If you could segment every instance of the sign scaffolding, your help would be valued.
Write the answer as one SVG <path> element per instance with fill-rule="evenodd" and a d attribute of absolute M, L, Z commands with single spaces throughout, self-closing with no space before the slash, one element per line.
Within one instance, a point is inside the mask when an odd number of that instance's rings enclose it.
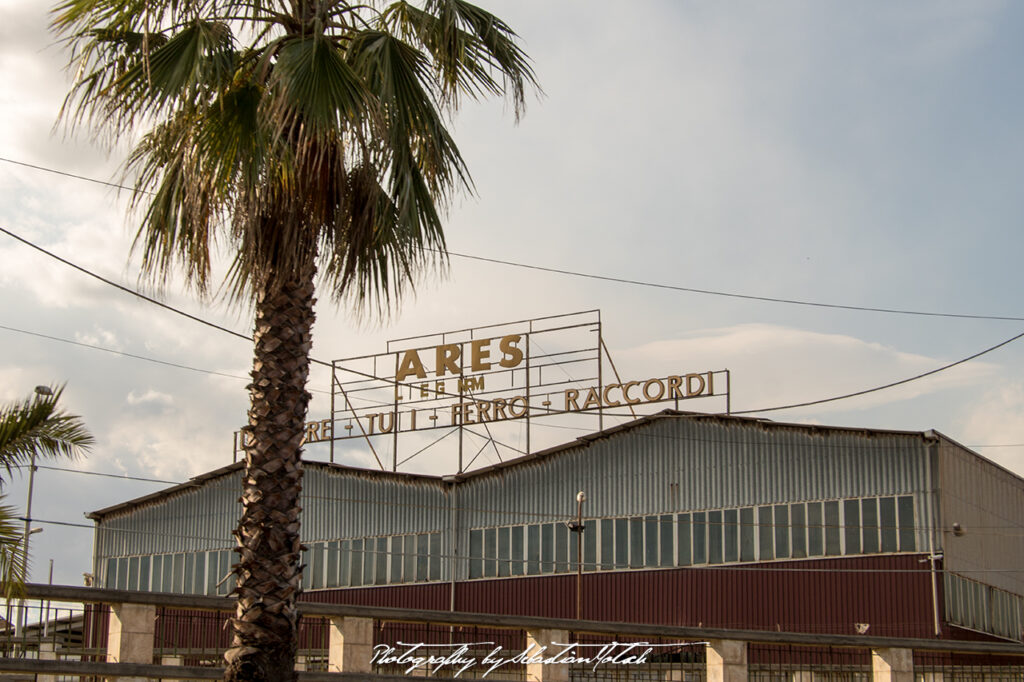
<path fill-rule="evenodd" d="M 636 381 L 621 381 L 604 344 L 599 309 L 388 341 L 386 352 L 332 361 L 331 419 L 320 422 L 320 439 L 331 442 L 330 460 L 334 462 L 335 442 L 364 438 L 381 469 L 387 468 L 373 444 L 391 441 L 391 471 L 455 433 L 458 437 L 458 474 L 467 471 L 488 446 L 501 461 L 501 450 L 518 455 L 532 453 L 531 433 L 535 419 L 559 415 L 586 414 L 596 416 L 599 430 L 603 429 L 606 416 L 636 416 L 635 405 L 671 402 L 725 395 L 728 413 L 729 370 L 676 374 Z M 516 447 L 499 441 L 493 430 L 516 421 L 524 427 L 525 446 Z M 420 433 L 416 444 L 420 446 L 433 430 L 443 432 L 433 441 L 401 460 L 399 444 L 403 436 Z M 486 442 L 476 453 L 466 453 L 467 433 L 481 436 Z M 606 381 L 605 359 L 615 381 Z"/>

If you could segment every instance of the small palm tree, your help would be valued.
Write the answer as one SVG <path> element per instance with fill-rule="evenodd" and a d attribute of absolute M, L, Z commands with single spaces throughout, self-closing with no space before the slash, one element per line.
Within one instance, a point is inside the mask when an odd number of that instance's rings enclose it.
<path fill-rule="evenodd" d="M 324 0 L 63 0 L 54 11 L 54 29 L 69 45 L 77 78 L 64 110 L 68 121 L 89 123 L 120 138 L 143 132 L 126 165 L 143 219 L 136 241 L 145 271 L 162 284 L 177 265 L 200 292 L 207 292 L 214 241 L 229 246 L 234 258 L 227 281 L 229 294 L 254 306 L 255 340 L 241 518 L 238 526 L 237 607 L 226 680 L 293 680 L 300 575 L 299 500 L 302 473 L 300 447 L 309 394 L 305 390 L 309 364 L 315 283 L 356 310 L 388 311 L 417 274 L 445 261 L 441 214 L 456 191 L 471 188 L 466 165 L 446 126 L 446 118 L 466 96 L 508 95 L 518 116 L 535 76 L 510 27 L 498 17 L 463 0 L 423 0 L 419 3 Z"/>
<path fill-rule="evenodd" d="M 10 474 L 15 468 L 33 466 L 37 458 L 59 458 L 74 457 L 88 450 L 94 441 L 78 416 L 66 414 L 56 407 L 63 389 L 48 389 L 36 397 L 0 407 L 0 465 Z M 7 599 L 21 594 L 28 569 L 28 558 L 25 552 L 25 530 L 16 522 L 19 515 L 14 507 L 0 505 L 0 595 Z M 4 481 L 0 477 L 0 488 Z"/>

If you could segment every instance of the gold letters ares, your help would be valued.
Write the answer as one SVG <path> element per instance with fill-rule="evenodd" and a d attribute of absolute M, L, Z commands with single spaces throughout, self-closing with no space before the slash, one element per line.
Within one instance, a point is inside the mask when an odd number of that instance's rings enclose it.
<path fill-rule="evenodd" d="M 462 373 L 461 357 L 462 353 L 462 346 L 458 344 L 444 344 L 435 347 L 435 376 L 440 377 L 449 374 L 457 375 Z M 499 349 L 503 355 L 498 364 L 505 368 L 515 368 L 524 360 L 524 351 L 516 345 L 522 340 L 521 335 L 510 335 L 499 338 Z M 396 376 L 396 381 L 402 381 L 411 376 L 425 380 L 427 374 L 418 350 L 412 349 L 404 352 Z M 470 342 L 470 364 L 466 369 L 475 372 L 488 371 L 492 366 L 490 359 L 490 345 L 493 339 L 479 339 Z"/>

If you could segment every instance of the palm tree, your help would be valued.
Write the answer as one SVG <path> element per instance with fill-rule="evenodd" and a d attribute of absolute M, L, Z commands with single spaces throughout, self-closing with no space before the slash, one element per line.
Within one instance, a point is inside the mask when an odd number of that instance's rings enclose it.
<path fill-rule="evenodd" d="M 14 469 L 27 466 L 34 467 L 37 457 L 53 458 L 74 457 L 88 450 L 94 441 L 78 416 L 68 414 L 58 409 L 57 405 L 63 389 L 40 387 L 36 397 L 0 407 L 0 465 L 10 474 Z M 23 530 L 17 523 L 19 512 L 11 506 L 0 505 L 0 596 L 6 599 L 22 594 L 28 568 L 28 557 L 25 550 L 26 526 Z M 0 477 L 0 488 L 4 483 Z"/>
<path fill-rule="evenodd" d="M 318 0 L 63 0 L 54 11 L 54 29 L 69 45 L 77 77 L 62 114 L 73 124 L 84 122 L 117 138 L 144 131 L 129 157 L 125 172 L 138 188 L 133 197 L 143 216 L 135 244 L 141 251 L 144 271 L 163 284 L 177 265 L 200 294 L 208 291 L 214 241 L 229 245 L 234 257 L 225 285 L 233 300 L 254 306 L 255 339 L 241 517 L 238 527 L 237 606 L 225 680 L 293 680 L 300 568 L 299 501 L 302 474 L 300 445 L 309 395 L 305 389 L 309 363 L 315 283 L 355 310 L 389 311 L 415 275 L 445 262 L 441 215 L 456 191 L 472 189 L 465 163 L 445 124 L 464 97 L 509 96 L 518 119 L 535 76 L 510 27 L 494 15 L 462 0 L 422 0 L 420 7 L 406 2 Z"/>

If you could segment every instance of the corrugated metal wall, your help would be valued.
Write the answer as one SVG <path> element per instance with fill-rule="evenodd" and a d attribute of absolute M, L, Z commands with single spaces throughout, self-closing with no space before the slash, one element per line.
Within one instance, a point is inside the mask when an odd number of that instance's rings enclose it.
<path fill-rule="evenodd" d="M 884 495 L 913 494 L 920 519 L 930 518 L 929 443 L 919 434 L 861 432 L 764 423 L 747 419 L 665 417 L 549 455 L 470 477 L 457 485 L 458 554 L 466 555 L 469 529 L 567 519 L 575 515 L 576 491 L 586 490 L 585 516 L 604 518 L 810 500 L 836 499 Z M 440 531 L 445 554 L 449 549 L 449 485 L 438 479 L 371 473 L 308 463 L 304 479 L 303 542 Z M 163 499 L 110 515 L 102 522 L 97 544 L 100 568 L 107 556 L 195 551 L 233 547 L 231 533 L 239 515 L 240 472 L 234 471 Z M 468 562 L 462 561 L 456 573 L 459 580 L 467 578 Z M 927 547 L 927 537 L 919 530 L 918 547 Z M 451 577 L 445 561 L 441 579 Z"/>

